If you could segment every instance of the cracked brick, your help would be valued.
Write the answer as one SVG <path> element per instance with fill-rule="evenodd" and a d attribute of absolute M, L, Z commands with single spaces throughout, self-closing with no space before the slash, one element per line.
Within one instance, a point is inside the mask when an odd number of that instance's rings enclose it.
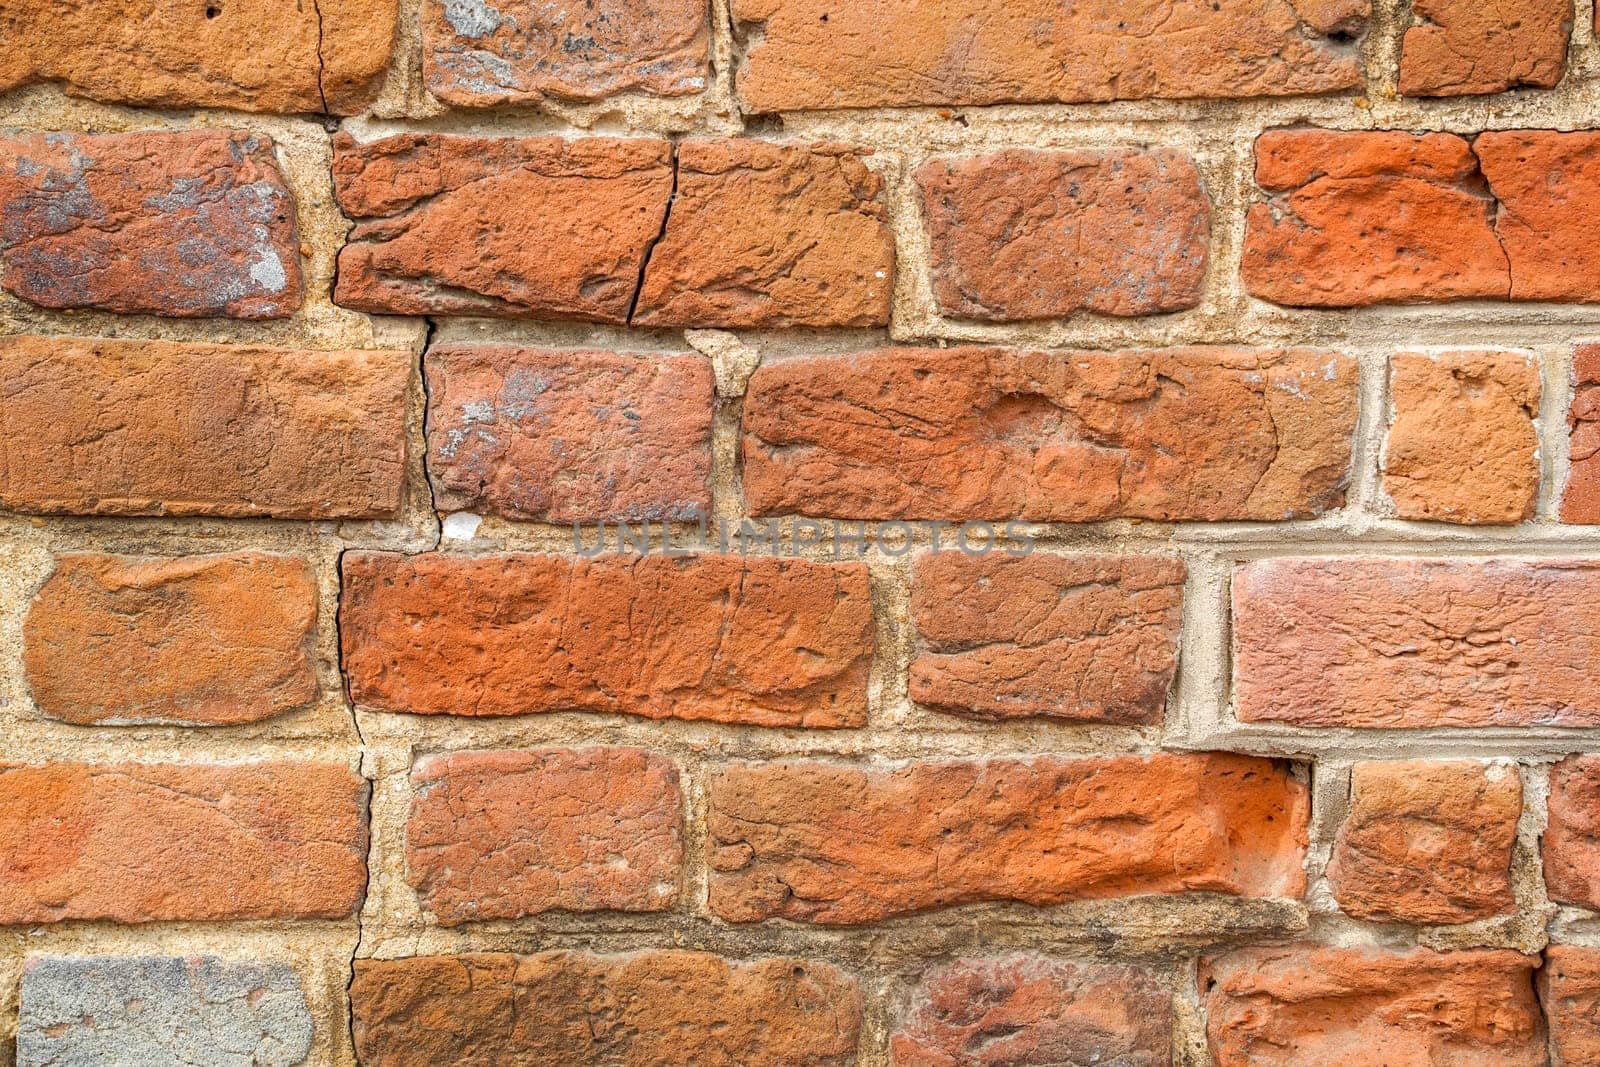
<path fill-rule="evenodd" d="M 1440 97 L 1491 94 L 1519 87 L 1553 88 L 1564 73 L 1569 34 L 1572 26 L 1572 6 L 1569 0 L 1496 0 L 1490 4 L 1475 0 L 1411 0 L 1413 22 L 1404 35 L 1400 62 L 1399 89 L 1403 95 Z"/>
<path fill-rule="evenodd" d="M 1582 345 L 1574 352 L 1571 376 L 1573 390 L 1568 420 L 1570 468 L 1560 507 L 1560 518 L 1565 523 L 1600 524 L 1600 345 Z"/>
<path fill-rule="evenodd" d="M 1600 756 L 1576 754 L 1552 767 L 1547 811 L 1547 826 L 1543 838 L 1544 877 L 1549 898 L 1557 902 L 1600 910 Z"/>

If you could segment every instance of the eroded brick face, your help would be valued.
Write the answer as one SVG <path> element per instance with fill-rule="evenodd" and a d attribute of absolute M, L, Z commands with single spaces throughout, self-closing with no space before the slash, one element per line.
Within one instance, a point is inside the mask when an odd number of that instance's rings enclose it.
<path fill-rule="evenodd" d="M 1521 86 L 1552 88 L 1561 78 L 1565 65 L 1573 9 L 1562 0 L 1515 0 L 1494 4 L 1479 4 L 1464 0 L 1412 0 L 1413 25 L 1405 32 L 1402 48 L 1399 88 L 1402 93 L 1415 96 L 1457 96 L 1496 93 Z"/>
<path fill-rule="evenodd" d="M 1584 345 L 1574 351 L 1572 381 L 1573 393 L 1569 415 L 1569 439 L 1570 473 L 1561 505 L 1561 518 L 1565 523 L 1600 524 L 1600 346 Z"/>
<path fill-rule="evenodd" d="M 1557 1067 L 1574 1067 L 1600 1059 L 1600 997 L 1600 949 L 1558 945 L 1546 949 L 1544 966 L 1539 975 L 1540 998 L 1548 1017 L 1551 1040 L 1552 1063 Z"/>
<path fill-rule="evenodd" d="M 1552 900 L 1600 910 L 1600 759 L 1589 754 L 1568 757 L 1551 769 L 1546 831 L 1544 837 L 1544 878 Z"/>

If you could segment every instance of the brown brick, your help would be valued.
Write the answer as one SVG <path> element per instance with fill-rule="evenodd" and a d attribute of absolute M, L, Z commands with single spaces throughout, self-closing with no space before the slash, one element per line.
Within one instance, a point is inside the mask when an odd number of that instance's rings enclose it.
<path fill-rule="evenodd" d="M 700 93 L 707 85 L 709 25 L 706 0 L 498 0 L 494 3 L 463 4 L 444 0 L 426 0 L 422 7 L 423 69 L 429 91 L 447 103 L 464 108 L 536 103 L 549 99 L 589 101 L 631 89 L 665 97 Z"/>
<path fill-rule="evenodd" d="M 761 366 L 751 379 L 743 416 L 746 501 L 754 514 L 805 514 L 870 519 L 973 519 L 1083 522 L 1122 517 L 1173 520 L 1283 519 L 1313 515 L 1343 500 L 1356 410 L 1356 367 L 1351 359 L 1325 352 L 1199 348 L 1120 352 L 1032 352 L 979 348 L 892 348 L 845 356 L 792 359 Z"/>
<path fill-rule="evenodd" d="M 404 412 L 411 360 L 406 352 L 354 351 L 315 352 L 240 346 L 83 338 L 0 337 L 0 505 L 16 511 L 53 514 L 267 516 L 286 518 L 392 516 L 400 506 L 405 466 Z"/>
<path fill-rule="evenodd" d="M 35 0 L 0 0 L 0 23 L 7 27 L 7 46 L 0 58 L 0 91 L 37 82 L 58 82 L 68 94 L 109 102 L 174 108 L 223 107 L 255 112 L 326 112 L 345 115 L 361 112 L 376 94 L 389 61 L 397 23 L 397 0 L 319 0 L 314 4 L 269 0 L 224 0 L 208 3 L 167 0 L 82 0 L 69 4 L 40 3 Z"/>
<path fill-rule="evenodd" d="M 791 727 L 863 726 L 873 642 L 871 602 L 865 565 L 726 556 L 672 557 L 617 555 L 588 560 L 525 554 L 470 558 L 372 553 L 345 557 L 341 632 L 351 697 L 366 708 L 419 714 L 508 715 L 568 710 Z"/>
<path fill-rule="evenodd" d="M 915 172 L 932 247 L 934 292 L 943 313 L 966 318 L 1000 322 L 1060 317 L 1083 311 L 1129 317 L 1194 308 L 1201 301 L 1207 258 L 1210 203 L 1190 156 L 1175 150 L 1057 151 L 1010 150 L 971 158 L 941 157 Z"/>
<path fill-rule="evenodd" d="M 1551 772 L 1547 827 L 1543 840 L 1544 876 L 1549 897 L 1558 902 L 1600 910 L 1600 755 L 1576 755 L 1556 764 Z"/>
<path fill-rule="evenodd" d="M 710 363 L 699 355 L 656 356 L 479 345 L 446 345 L 433 347 L 425 357 L 429 394 L 429 472 L 439 509 L 488 512 L 514 519 L 567 523 L 606 520 L 681 520 L 710 514 L 711 426 L 714 398 Z"/>
<path fill-rule="evenodd" d="M 1600 524 L 1600 345 L 1582 345 L 1575 350 L 1571 377 L 1573 390 L 1569 419 L 1570 469 L 1561 504 L 1561 520 L 1568 523 Z"/>
<path fill-rule="evenodd" d="M 1396 1067 L 1401 1064 L 1448 1064 L 1452 1067 L 1545 1067 L 1545 1033 L 1530 975 L 1539 960 L 1510 951 L 1460 951 L 1439 953 L 1424 948 L 1401 953 L 1377 950 L 1293 946 L 1242 950 L 1201 964 L 1200 985 L 1206 1001 L 1209 1041 L 1215 1063 L 1259 1067 L 1303 1067 L 1338 1064 L 1342 1067 Z"/>
<path fill-rule="evenodd" d="M 357 960 L 351 998 L 355 1043 L 360 1062 L 395 1067 L 500 1067 L 507 1064 L 600 1064 L 629 1067 L 681 1064 L 699 1067 L 842 1067 L 855 1062 L 862 1003 L 855 981 L 827 964 L 780 958 L 738 963 L 702 952 L 644 951 L 615 957 L 555 950 L 530 956 L 493 954 Z"/>
<path fill-rule="evenodd" d="M 1552 945 L 1545 950 L 1545 963 L 1539 975 L 1540 1000 L 1547 1015 L 1551 1038 L 1552 1067 L 1584 1067 L 1600 1062 L 1600 949 L 1558 945 Z"/>
<path fill-rule="evenodd" d="M 1465 351 L 1432 356 L 1410 353 L 1394 356 L 1390 366 L 1392 417 L 1385 450 L 1384 486 L 1400 518 L 1465 523 L 1516 523 L 1532 517 L 1538 492 L 1540 469 L 1536 426 L 1540 396 L 1539 366 L 1529 357 L 1519 353 Z"/>
<path fill-rule="evenodd" d="M 1054 0 L 1013 0 L 1000 6 L 973 0 L 863 0 L 843 5 L 823 0 L 734 0 L 731 15 L 750 41 L 737 75 L 737 91 L 746 111 L 921 105 L 975 105 L 1161 98 L 1233 98 L 1324 93 L 1357 87 L 1361 74 L 1354 50 L 1337 39 L 1361 33 L 1368 13 L 1368 0 L 1254 0 L 1174 6 L 1160 0 L 1091 0 L 1064 6 Z"/>
<path fill-rule="evenodd" d="M 21 134 L 0 139 L 0 208 L 6 220 L 0 239 L 4 289 L 28 301 L 51 308 L 90 308 L 183 317 L 210 316 L 262 319 L 285 317 L 301 306 L 302 286 L 294 197 L 285 184 L 269 138 L 238 132 L 196 130 L 97 136 L 58 132 Z"/>
<path fill-rule="evenodd" d="M 1360 919 L 1415 923 L 1463 923 L 1505 912 L 1515 907 L 1510 868 L 1522 802 L 1521 784 L 1516 769 L 1467 761 L 1362 762 L 1353 767 L 1350 811 L 1339 832 L 1327 876 L 1342 910 Z"/>
<path fill-rule="evenodd" d="M 1044 757 L 917 763 L 891 768 L 794 761 L 734 764 L 716 773 L 709 784 L 710 908 L 731 923 L 778 918 L 829 924 L 867 924 L 893 916 L 983 901 L 1010 901 L 1043 907 L 1076 899 L 1200 891 L 1259 897 L 1297 896 L 1304 890 L 1307 793 L 1280 762 L 1224 754 L 1068 758 Z"/>
<path fill-rule="evenodd" d="M 1600 635 L 1593 620 L 1600 594 L 1600 568 L 1583 561 L 1533 560 L 1477 561 L 1407 559 L 1273 559 L 1246 564 L 1234 573 L 1233 588 L 1236 710 L 1241 721 L 1285 721 L 1299 726 L 1389 728 L 1600 725 L 1600 699 L 1584 666 L 1600 657 Z"/>
<path fill-rule="evenodd" d="M 886 326 L 893 288 L 894 247 L 882 198 L 883 181 L 865 166 L 858 149 L 825 143 L 796 147 L 745 139 L 689 140 L 678 149 L 676 191 L 666 229 L 649 260 L 634 322 L 659 327 L 707 327 Z"/>
<path fill-rule="evenodd" d="M 1473 143 L 1482 172 L 1499 204 L 1495 230 L 1509 257 L 1512 299 L 1523 301 L 1558 301 L 1591 303 L 1600 301 L 1600 243 L 1594 239 L 1594 205 L 1600 198 L 1600 131 L 1525 130 L 1481 133 Z"/>
<path fill-rule="evenodd" d="M 1071 556 L 1035 553 L 1025 557 L 939 552 L 919 557 L 913 571 L 911 612 L 923 645 L 910 668 L 910 698 L 943 711 L 994 719 L 1041 715 L 1080 721 L 1137 724 L 1160 723 L 1175 669 L 1185 570 L 1181 561 L 1151 557 Z"/>
<path fill-rule="evenodd" d="M 33 699 L 44 715 L 78 724 L 156 722 L 217 725 L 256 721 L 313 702 L 318 691 L 311 657 L 317 617 L 317 589 L 309 569 L 301 559 L 250 552 L 162 559 L 99 555 L 64 555 L 29 607 L 24 626 L 24 663 Z"/>
<path fill-rule="evenodd" d="M 423 906 L 445 925 L 480 920 L 519 918 L 557 909 L 572 911 L 659 911 L 676 901 L 683 853 L 678 775 L 671 761 L 640 749 L 613 747 L 458 753 L 424 757 L 410 775 L 415 794 L 405 836 L 408 879 L 422 897 Z"/>
<path fill-rule="evenodd" d="M 360 145 L 345 133 L 335 136 L 334 181 L 340 208 L 358 221 L 340 254 L 335 302 L 361 311 L 398 314 L 453 313 L 623 323 L 627 318 L 647 248 L 659 234 L 672 188 L 671 146 L 665 140 L 593 138 L 483 138 L 407 133 Z"/>
<path fill-rule="evenodd" d="M 0 924 L 31 924 L 75 920 L 122 922 L 348 917 L 359 908 L 366 888 L 366 782 L 337 763 L 269 761 L 248 763 L 178 765 L 53 763 L 40 766 L 0 765 Z"/>
<path fill-rule="evenodd" d="M 1572 23 L 1572 6 L 1569 0 L 1512 0 L 1491 4 L 1462 0 L 1412 0 L 1413 24 L 1405 33 L 1402 49 L 1399 87 L 1403 94 L 1414 96 L 1454 96 L 1495 93 L 1521 86 L 1552 88 L 1558 83 L 1564 71 L 1568 38 Z"/>
<path fill-rule="evenodd" d="M 1127 966 L 1095 965 L 1021 954 L 996 959 L 960 959 L 931 973 L 913 993 L 910 1011 L 891 1037 L 891 1056 L 894 1067 L 1016 1067 L 1035 1064 L 1113 1064 L 1122 1067 L 1163 1067 L 1171 1062 L 1173 997 L 1148 971 Z"/>

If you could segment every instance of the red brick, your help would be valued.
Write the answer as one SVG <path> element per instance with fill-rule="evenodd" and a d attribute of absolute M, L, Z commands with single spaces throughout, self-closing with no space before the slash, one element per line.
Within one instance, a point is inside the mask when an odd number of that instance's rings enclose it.
<path fill-rule="evenodd" d="M 1201 964 L 1200 985 L 1205 998 L 1211 1051 L 1216 1063 L 1257 1067 L 1305 1067 L 1337 1064 L 1341 1067 L 1397 1067 L 1402 1064 L 1448 1064 L 1452 1067 L 1542 1067 L 1546 1064 L 1544 1028 L 1530 977 L 1538 958 L 1507 951 L 1406 952 L 1293 946 L 1239 951 Z"/>
<path fill-rule="evenodd" d="M 660 911 L 676 901 L 683 853 L 677 769 L 665 758 L 631 747 L 457 753 L 427 757 L 417 762 L 410 777 L 415 794 L 405 837 L 408 877 L 427 909 L 447 925 L 479 920 L 519 918 L 547 911 Z"/>
<path fill-rule="evenodd" d="M 1543 840 L 1544 874 L 1548 896 L 1557 902 L 1600 910 L 1600 755 L 1580 755 L 1567 758 L 1553 767 L 1551 772 L 1547 826 Z"/>
<path fill-rule="evenodd" d="M 262 319 L 285 317 L 301 306 L 302 288 L 294 197 L 285 184 L 269 138 L 239 132 L 198 130 L 175 133 L 141 133 L 99 136 L 54 132 L 0 138 L 0 208 L 6 220 L 0 239 L 4 289 L 28 301 L 51 308 L 90 308 L 183 317 L 210 316 Z"/>
<path fill-rule="evenodd" d="M 1173 312 L 1196 306 L 1201 301 L 1207 258 L 1210 203 L 1192 159 L 1182 152 L 1162 149 L 1058 152 L 1011 150 L 975 157 L 934 159 L 915 172 L 932 247 L 934 292 L 943 313 L 967 318 L 1003 322 L 1066 316 L 1083 310 L 1124 317 Z"/>
<path fill-rule="evenodd" d="M 627 318 L 647 249 L 660 232 L 673 184 L 670 144 L 663 140 L 594 138 L 482 138 L 407 133 L 360 145 L 345 133 L 335 136 L 333 172 L 338 203 L 357 223 L 340 253 L 335 302 L 362 311 L 396 314 L 453 313 L 623 323 Z"/>
<path fill-rule="evenodd" d="M 867 924 L 893 916 L 983 901 L 1009 901 L 1043 907 L 1077 899 L 1207 891 L 1253 897 L 1298 896 L 1304 889 L 1307 797 L 1283 763 L 1222 753 L 1066 759 L 1046 757 L 915 763 L 891 768 L 794 761 L 735 764 L 718 771 L 709 783 L 710 908 L 731 923 L 777 918 L 828 924 Z"/>
<path fill-rule="evenodd" d="M 375 517 L 398 512 L 405 468 L 405 407 L 411 360 L 405 352 L 357 351 L 316 352 L 241 346 L 84 338 L 0 337 L 0 505 L 16 511 L 50 514 L 268 516 L 283 518 Z"/>
<path fill-rule="evenodd" d="M 1511 352 L 1465 351 L 1432 356 L 1405 352 L 1392 358 L 1390 367 L 1391 419 L 1384 456 L 1384 487 L 1400 518 L 1465 523 L 1517 523 L 1534 514 L 1540 476 L 1539 445 L 1536 427 L 1541 389 L 1538 366 L 1529 356 Z"/>
<path fill-rule="evenodd" d="M 1445 762 L 1363 762 L 1353 767 L 1350 811 L 1338 834 L 1327 876 L 1342 910 L 1358 918 L 1384 922 L 1463 923 L 1509 911 L 1516 906 L 1511 883 L 1512 853 L 1522 806 L 1522 790 L 1516 769 L 1467 761 Z"/>
<path fill-rule="evenodd" d="M 1405 32 L 1400 63 L 1400 92 L 1413 96 L 1453 96 L 1496 93 L 1520 86 L 1551 88 L 1558 83 L 1564 71 L 1568 38 L 1572 23 L 1572 6 L 1569 0 L 1512 0 L 1489 4 L 1465 0 L 1412 0 L 1413 25 Z"/>
<path fill-rule="evenodd" d="M 0 765 L 0 924 L 29 924 L 76 920 L 123 922 L 347 917 L 359 909 L 366 886 L 366 782 L 339 764 L 270 760 L 255 763 L 178 765 L 55 763 L 40 766 Z"/>
<path fill-rule="evenodd" d="M 1157 98 L 1233 98 L 1324 93 L 1357 87 L 1361 73 L 1355 51 L 1338 39 L 1361 33 L 1369 8 L 1367 0 L 1257 0 L 1175 6 L 1159 0 L 1092 0 L 1064 6 L 1054 0 L 1015 0 L 998 6 L 974 0 L 861 0 L 844 6 L 824 0 L 733 0 L 734 26 L 747 34 L 747 50 L 737 71 L 737 91 L 746 111 L 922 105 L 1078 102 Z"/>
<path fill-rule="evenodd" d="M 1600 725 L 1600 699 L 1585 666 L 1600 657 L 1600 629 L 1594 618 L 1600 599 L 1600 568 L 1583 561 L 1531 560 L 1481 561 L 1402 559 L 1274 559 L 1249 563 L 1236 571 L 1233 583 L 1236 711 L 1241 721 L 1282 721 L 1302 726 L 1389 728 Z"/>
<path fill-rule="evenodd" d="M 1024 557 L 939 552 L 919 557 L 913 571 L 911 615 L 923 643 L 910 669 L 910 698 L 943 711 L 994 719 L 1041 715 L 1080 721 L 1137 724 L 1160 723 L 1175 669 L 1185 569 L 1181 561 L 1155 558 L 1034 554 Z"/>
<path fill-rule="evenodd" d="M 423 71 L 429 91 L 447 103 L 464 108 L 537 103 L 549 99 L 588 101 L 630 90 L 665 96 L 691 95 L 706 88 L 710 21 L 705 0 L 560 0 L 536 3 L 531 0 L 502 0 L 474 5 L 427 0 L 422 7 Z"/>
<path fill-rule="evenodd" d="M 722 556 L 679 557 L 618 555 L 586 560 L 527 554 L 477 557 L 407 556 L 377 553 L 346 556 L 340 628 L 351 697 L 369 709 L 420 714 L 509 715 L 569 710 L 776 726 L 839 727 L 864 725 L 873 640 L 870 594 L 865 565 Z"/>
<path fill-rule="evenodd" d="M 1539 975 L 1540 1000 L 1546 1013 L 1551 1037 L 1552 1067 L 1584 1067 L 1600 1062 L 1600 949 L 1552 945 L 1546 949 L 1544 966 Z"/>
<path fill-rule="evenodd" d="M 1558 301 L 1590 303 L 1600 301 L 1600 242 L 1595 241 L 1593 204 L 1600 198 L 1600 131 L 1525 130 L 1481 133 L 1473 143 L 1483 174 L 1499 204 L 1495 230 L 1509 257 L 1512 299 L 1523 301 Z"/>
<path fill-rule="evenodd" d="M 98 555 L 64 555 L 31 603 L 24 624 L 24 662 L 33 700 L 44 715 L 78 724 L 156 722 L 215 725 L 251 722 L 312 703 L 318 690 L 312 659 L 317 613 L 316 583 L 304 561 L 292 557 L 241 552 L 167 559 Z"/>
<path fill-rule="evenodd" d="M 209 3 L 164 0 L 82 0 L 69 4 L 45 4 L 27 0 L 0 1 L 0 22 L 7 27 L 7 45 L 0 59 L 0 91 L 37 82 L 57 82 L 71 95 L 115 103 L 174 108 L 219 107 L 256 112 L 327 112 L 344 115 L 360 113 L 377 93 L 392 50 L 398 16 L 396 0 L 318 0 L 313 4 L 268 0 L 231 0 Z"/>
<path fill-rule="evenodd" d="M 1573 393 L 1569 415 L 1570 470 L 1561 505 L 1562 522 L 1584 524 L 1600 524 L 1600 345 L 1585 345 L 1577 348 L 1574 357 L 1572 375 Z"/>
<path fill-rule="evenodd" d="M 601 1064 L 630 1067 L 678 1064 L 710 1067 L 842 1067 L 855 1062 L 862 1003 L 855 981 L 827 964 L 782 958 L 735 962 L 702 952 L 644 951 L 615 957 L 555 950 L 530 956 L 495 954 L 357 960 L 350 993 L 356 1051 L 361 1062 L 392 1067 L 500 1067 L 507 1064 Z"/>
<path fill-rule="evenodd" d="M 863 164 L 859 150 L 834 143 L 794 147 L 743 139 L 687 141 L 678 149 L 676 190 L 666 228 L 649 259 L 633 322 L 654 327 L 709 327 L 882 326 L 888 323 L 893 284 L 894 246 L 882 197 L 883 181 Z"/>
<path fill-rule="evenodd" d="M 1351 359 L 1325 352 L 1198 348 L 1119 352 L 1033 352 L 980 348 L 890 348 L 846 356 L 790 359 L 761 366 L 751 378 L 743 417 L 745 495 L 753 514 L 806 514 L 868 519 L 973 519 L 1084 522 L 1116 518 L 1175 520 L 1283 519 L 1313 515 L 1342 501 L 1356 411 L 1356 367 Z"/>
<path fill-rule="evenodd" d="M 430 348 L 425 363 L 429 389 L 429 473 L 439 509 L 487 512 L 514 519 L 565 523 L 607 520 L 682 520 L 710 514 L 711 430 L 714 395 L 710 363 L 699 355 L 653 356 L 591 351 L 557 351 L 506 346 L 446 345 Z"/>
<path fill-rule="evenodd" d="M 1163 1067 L 1171 1062 L 1173 997 L 1148 971 L 1125 966 L 1091 965 L 1033 955 L 1016 955 L 994 959 L 962 959 L 933 971 L 913 993 L 910 1011 L 891 1037 L 891 1056 L 894 1067 L 1014 1067 L 1033 1064 L 1114 1064 L 1123 1067 Z"/>

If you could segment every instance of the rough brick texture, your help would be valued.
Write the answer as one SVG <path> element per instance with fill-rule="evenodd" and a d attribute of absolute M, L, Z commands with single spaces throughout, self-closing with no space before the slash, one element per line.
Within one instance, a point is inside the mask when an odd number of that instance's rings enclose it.
<path fill-rule="evenodd" d="M 1300 894 L 1304 887 L 1306 792 L 1280 763 L 1249 757 L 1204 754 L 1068 759 L 1052 757 L 916 763 L 893 769 L 792 761 L 734 764 L 710 782 L 710 909 L 729 922 L 749 922 L 771 917 L 830 924 L 863 924 L 898 915 L 983 901 L 1014 901 L 1041 907 L 1076 899 L 1197 891 L 1268 897 Z"/>
<path fill-rule="evenodd" d="M 1553 1067 L 1575 1067 L 1600 1061 L 1600 949 L 1552 944 L 1545 952 L 1545 965 L 1539 976 L 1540 999 L 1548 1016 Z"/>
<path fill-rule="evenodd" d="M 1600 568 L 1580 561 L 1547 560 L 1463 561 L 1403 559 L 1277 559 L 1249 563 L 1234 574 L 1235 705 L 1240 720 L 1285 722 L 1303 726 L 1398 728 L 1537 725 L 1592 726 L 1600 722 L 1600 703 L 1585 666 L 1600 656 L 1600 628 L 1594 615 L 1600 592 Z"/>
<path fill-rule="evenodd" d="M 404 417 L 411 362 L 406 352 L 315 352 L 240 346 L 70 338 L 0 337 L 0 507 L 43 514 L 269 516 L 281 518 L 369 517 L 394 514 L 400 506 L 405 466 Z"/>
<path fill-rule="evenodd" d="M 212 316 L 265 319 L 287 316 L 301 305 L 300 250 L 293 197 L 277 164 L 271 140 L 246 133 L 194 131 L 97 136 L 52 133 L 0 138 L 0 265 L 5 289 L 27 301 L 52 308 L 90 308 L 181 317 Z"/>
<path fill-rule="evenodd" d="M 1210 203 L 1191 158 L 1176 151 L 1052 152 L 1013 150 L 971 158 L 939 158 L 921 167 L 916 174 L 933 253 L 934 290 L 942 311 L 953 316 L 1000 322 L 1061 317 L 1083 310 L 1126 317 L 1180 311 L 1200 303 L 1207 261 Z"/>
<path fill-rule="evenodd" d="M 313 702 L 318 690 L 312 655 L 317 615 L 316 586 L 306 563 L 294 557 L 248 553 L 164 559 L 97 555 L 64 555 L 31 604 L 24 625 L 24 663 L 33 700 L 44 714 L 72 723 L 176 722 L 202 726 L 256 721 Z"/>
<path fill-rule="evenodd" d="M 750 381 L 744 412 L 744 485 L 753 514 L 802 514 L 879 519 L 1014 519 L 1074 523 L 1124 517 L 1177 520 L 1280 519 L 1317 514 L 1343 499 L 1355 413 L 1356 368 L 1351 360 L 1332 353 L 1201 348 L 1108 353 L 919 348 L 878 350 L 845 357 L 814 357 L 763 364 Z"/>
<path fill-rule="evenodd" d="M 1534 421 L 1539 411 L 1540 385 L 1538 365 L 1523 353 L 1453 352 L 1434 357 L 1406 352 L 1393 357 L 1390 368 L 1392 418 L 1386 442 L 1383 485 L 1400 518 L 1463 523 L 1516 523 L 1532 517 L 1539 486 L 1538 436 Z"/>
<path fill-rule="evenodd" d="M 438 508 L 491 513 L 513 519 L 579 523 L 607 520 L 684 520 L 709 514 L 713 386 L 710 362 L 698 355 L 636 355 L 591 351 L 556 351 L 494 346 L 448 345 L 432 348 L 425 363 L 429 397 L 429 469 Z"/>
<path fill-rule="evenodd" d="M 1354 88 L 1360 80 L 1355 53 L 1339 40 L 1362 32 L 1369 7 L 1366 0 L 1255 0 L 1174 6 L 1154 0 L 1094 0 L 1064 8 L 1051 0 L 1027 0 L 994 6 L 977 0 L 863 0 L 843 6 L 825 0 L 733 0 L 732 16 L 756 36 L 736 81 L 741 101 L 752 111 L 919 105 L 964 105 L 1198 97 L 1221 98 L 1319 93 Z"/>
<path fill-rule="evenodd" d="M 1411 7 L 1414 23 L 1405 33 L 1402 46 L 1399 87 L 1403 94 L 1418 96 L 1454 96 L 1495 93 L 1522 86 L 1549 88 L 1557 84 L 1565 68 L 1568 38 L 1572 22 L 1572 6 L 1564 0 L 1504 0 L 1489 5 L 1468 0 L 1413 0 Z"/>
<path fill-rule="evenodd" d="M 541 554 L 467 558 L 360 554 L 345 557 L 341 634 L 351 697 L 364 707 L 419 714 L 490 716 L 571 710 L 776 726 L 843 727 L 863 724 L 873 641 L 867 574 L 864 565 L 718 556 L 687 558 L 612 556 L 582 561 Z"/>
<path fill-rule="evenodd" d="M 1349 815 L 1340 829 L 1326 876 L 1343 912 L 1356 917 L 1381 922 L 1462 923 L 1508 911 L 1514 904 L 1511 876 L 1512 851 L 1522 804 L 1522 788 L 1514 769 L 1471 762 L 1362 762 L 1353 768 Z"/>
<path fill-rule="evenodd" d="M 1125 724 L 1159 723 L 1175 669 L 1185 567 L 1170 559 L 1046 555 L 974 557 L 948 550 L 920 557 L 913 570 L 911 614 L 922 644 L 910 667 L 910 697 L 919 703 L 952 713 L 995 719 L 1034 716 Z"/>
<path fill-rule="evenodd" d="M 516 918 L 556 909 L 572 911 L 655 911 L 670 907 L 677 897 L 683 851 L 677 769 L 666 759 L 632 747 L 460 753 L 418 760 L 411 776 L 415 795 L 407 828 L 406 862 L 409 875 L 426 907 L 446 925 L 476 920 Z"/>
<path fill-rule="evenodd" d="M 1130 967 L 1086 965 L 1034 955 L 959 960 L 928 975 L 913 995 L 911 1009 L 892 1035 L 891 1056 L 894 1067 L 1001 1067 L 1017 1064 L 1117 1064 L 1126 1067 L 1160 1067 L 1170 1062 L 1172 996 L 1149 973 Z"/>
<path fill-rule="evenodd" d="M 509 1063 L 614 1064 L 625 1067 L 691 1063 L 708 1067 L 845 1067 L 855 1061 L 862 1003 L 855 981 L 829 965 L 793 959 L 734 961 L 701 952 L 647 951 L 617 957 L 558 951 L 526 956 L 491 954 L 357 961 L 351 995 L 357 1051 L 363 1062 L 395 1067 L 428 1067 L 445 1062 L 470 1067 L 494 1067 Z"/>
<path fill-rule="evenodd" d="M 366 782 L 343 766 L 326 762 L 266 761 L 234 764 L 6 764 L 0 772 L 0 923 L 49 923 L 69 920 L 152 921 L 346 917 L 359 908 L 366 886 Z"/>
<path fill-rule="evenodd" d="M 1569 416 L 1570 473 L 1561 504 L 1561 519 L 1567 523 L 1600 524 L 1600 345 L 1583 345 L 1574 354 L 1572 378 L 1573 394 Z"/>
<path fill-rule="evenodd" d="M 1547 890 L 1552 900 L 1600 910 L 1600 757 L 1589 755 L 1572 756 L 1555 765 L 1551 771 L 1546 830 L 1544 836 L 1544 874 Z"/>
<path fill-rule="evenodd" d="M 217 0 L 212 3 L 122 0 L 88 0 L 66 6 L 42 5 L 26 0 L 6 0 L 0 15 L 8 30 L 8 46 L 0 60 L 0 90 L 37 82 L 57 82 L 70 94 L 111 102 L 171 108 L 220 107 L 256 112 L 329 112 L 342 115 L 360 112 L 375 96 L 389 59 L 397 24 L 397 0 L 320 0 L 314 5 L 271 0 Z"/>
<path fill-rule="evenodd" d="M 1544 1027 L 1530 977 L 1538 959 L 1507 951 L 1404 952 L 1295 946 L 1286 948 L 1248 949 L 1202 963 L 1200 981 L 1205 997 L 1211 1051 L 1216 1063 L 1287 1067 L 1311 1065 L 1450 1064 L 1454 1067 L 1542 1067 L 1546 1062 Z"/>

